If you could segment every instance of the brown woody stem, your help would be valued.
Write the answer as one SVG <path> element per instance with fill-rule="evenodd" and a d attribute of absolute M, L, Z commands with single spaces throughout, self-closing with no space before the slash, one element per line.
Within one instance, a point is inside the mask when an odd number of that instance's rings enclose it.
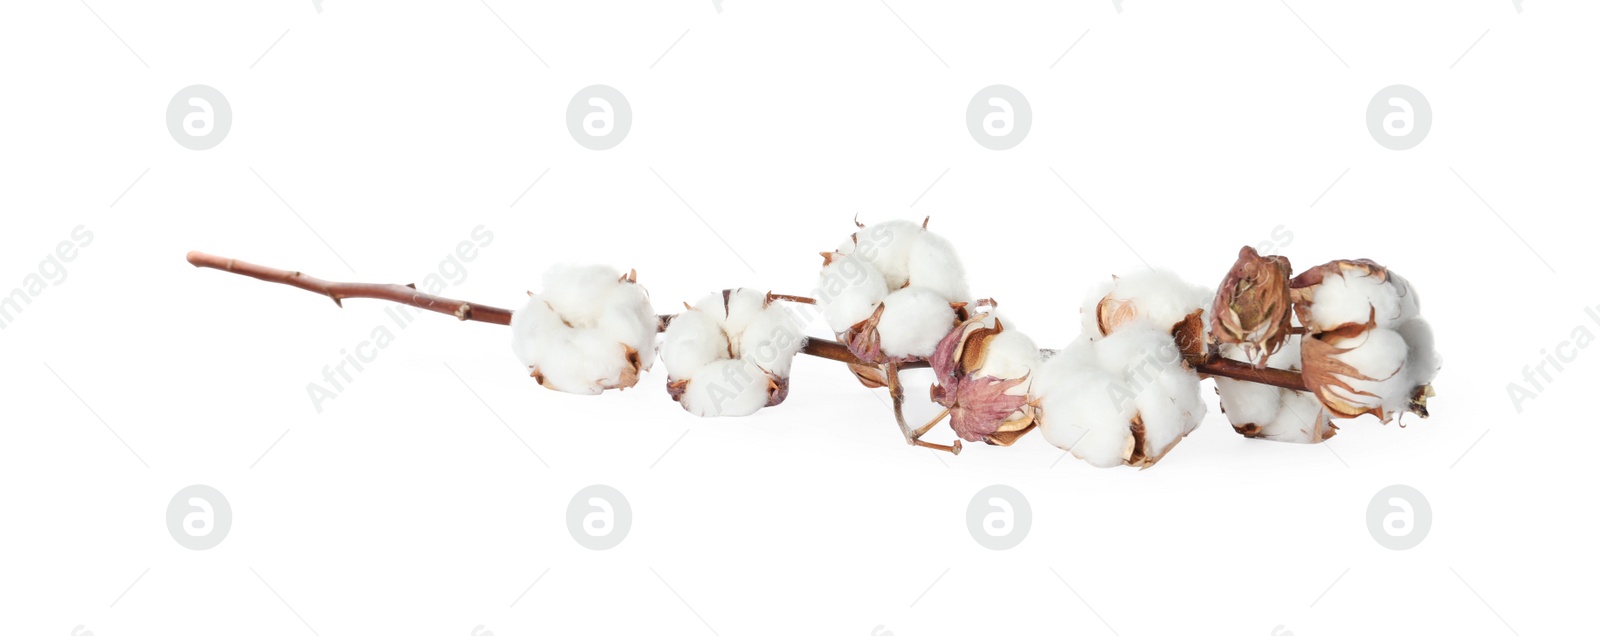
<path fill-rule="evenodd" d="M 187 256 L 188 262 L 197 267 L 210 268 L 241 275 L 269 282 L 287 285 L 327 296 L 340 306 L 345 298 L 368 298 L 386 300 L 453 316 L 463 321 L 475 321 L 501 325 L 510 325 L 511 311 L 502 308 L 440 297 L 418 291 L 411 285 L 336 282 L 323 280 L 295 271 L 288 271 L 191 250 Z"/>
<path fill-rule="evenodd" d="M 339 282 L 322 280 L 296 271 L 283 270 L 196 251 L 187 254 L 187 261 L 196 267 L 211 268 L 268 282 L 286 285 L 327 296 L 342 307 L 342 300 L 349 298 L 367 298 L 390 301 L 453 316 L 463 321 L 473 321 L 509 326 L 512 312 L 508 309 L 436 296 L 422 292 L 409 285 Z M 1245 363 L 1213 356 L 1204 361 L 1195 369 L 1200 373 L 1302 391 L 1307 390 L 1300 373 L 1268 368 L 1257 368 Z M 808 340 L 800 352 L 817 357 L 864 366 L 877 366 L 858 359 L 841 343 L 814 338 Z M 898 363 L 890 379 L 898 386 L 898 369 L 928 367 L 925 361 Z M 773 298 L 802 302 L 801 298 L 772 294 Z M 670 321 L 672 314 L 660 316 L 661 329 Z"/>
<path fill-rule="evenodd" d="M 1302 374 L 1292 371 L 1270 368 L 1258 368 L 1248 364 L 1230 359 L 1212 356 L 1196 367 L 1196 371 L 1204 374 L 1269 385 L 1282 388 L 1300 391 L 1307 391 Z"/>

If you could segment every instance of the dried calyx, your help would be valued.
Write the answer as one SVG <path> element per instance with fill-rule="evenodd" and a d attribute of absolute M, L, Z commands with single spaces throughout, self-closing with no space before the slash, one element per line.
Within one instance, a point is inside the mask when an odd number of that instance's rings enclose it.
<path fill-rule="evenodd" d="M 982 441 L 994 445 L 1009 446 L 1036 426 L 1034 408 L 1028 396 L 1033 374 L 1042 361 L 1036 344 L 1022 333 L 1008 328 L 993 310 L 993 302 L 980 301 L 979 309 L 989 309 L 964 321 L 941 340 L 929 361 L 937 377 L 931 389 L 932 400 L 944 408 L 952 428 L 961 439 L 971 442 Z"/>
<path fill-rule="evenodd" d="M 1281 256 L 1262 256 L 1253 247 L 1245 246 L 1239 252 L 1238 259 L 1217 290 L 1212 307 L 1211 338 L 1220 345 L 1240 347 L 1244 360 L 1260 368 L 1267 365 L 1267 359 L 1279 350 L 1291 333 L 1292 302 L 1290 298 L 1289 281 L 1292 270 L 1288 259 Z"/>

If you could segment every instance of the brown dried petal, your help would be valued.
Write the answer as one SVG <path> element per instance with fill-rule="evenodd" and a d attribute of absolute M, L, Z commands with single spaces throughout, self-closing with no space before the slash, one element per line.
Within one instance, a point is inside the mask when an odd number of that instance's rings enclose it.
<path fill-rule="evenodd" d="M 789 379 L 768 372 L 769 388 L 768 386 L 769 398 L 766 406 L 771 407 L 779 405 L 786 399 L 789 389 Z"/>
<path fill-rule="evenodd" d="M 1115 299 L 1109 294 L 1097 304 L 1097 325 L 1102 335 L 1110 335 L 1115 329 L 1137 317 L 1137 307 L 1132 299 Z"/>
<path fill-rule="evenodd" d="M 883 364 L 890 361 L 882 352 L 877 327 L 885 307 L 880 303 L 869 318 L 851 326 L 849 330 L 843 334 L 843 340 L 849 350 L 859 359 L 865 362 L 876 364 Z"/>
<path fill-rule="evenodd" d="M 624 389 L 632 387 L 637 383 L 642 365 L 642 361 L 638 351 L 630 346 L 623 344 L 624 354 L 627 365 L 622 371 L 615 382 L 600 382 L 601 389 Z"/>
<path fill-rule="evenodd" d="M 1308 390 L 1319 400 L 1330 413 L 1338 417 L 1351 418 L 1368 413 L 1374 413 L 1383 420 L 1382 407 L 1368 407 L 1352 402 L 1334 389 L 1356 396 L 1378 398 L 1375 394 L 1357 390 L 1348 383 L 1352 381 L 1378 381 L 1361 373 L 1350 365 L 1337 358 L 1347 350 L 1319 338 L 1305 338 L 1302 342 L 1302 361 L 1303 377 Z"/>
<path fill-rule="evenodd" d="M 1170 333 L 1181 354 L 1184 364 L 1191 369 L 1196 368 L 1207 360 L 1208 349 L 1204 334 L 1203 310 L 1196 310 L 1174 325 Z"/>
<path fill-rule="evenodd" d="M 675 401 L 680 401 L 687 389 L 689 380 L 687 378 L 668 382 L 666 386 L 670 397 Z"/>

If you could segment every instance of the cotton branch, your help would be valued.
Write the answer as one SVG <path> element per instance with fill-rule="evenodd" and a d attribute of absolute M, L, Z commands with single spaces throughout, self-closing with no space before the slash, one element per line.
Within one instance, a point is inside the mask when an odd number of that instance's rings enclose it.
<path fill-rule="evenodd" d="M 322 280 L 299 272 L 279 269 L 195 251 L 187 254 L 187 261 L 196 267 L 209 268 L 293 287 L 326 296 L 342 307 L 342 300 L 349 298 L 367 298 L 390 301 L 453 316 L 462 321 L 473 321 L 509 326 L 512 312 L 504 308 L 441 297 L 419 291 L 412 285 L 340 282 Z M 1301 374 L 1291 371 L 1257 367 L 1212 355 L 1195 368 L 1200 373 L 1302 391 L 1307 390 Z M 800 352 L 817 357 L 861 366 L 876 366 L 858 359 L 841 343 L 812 338 Z M 897 369 L 927 367 L 927 362 L 917 361 L 897 365 Z M 771 298 L 802 302 L 810 299 L 773 294 Z M 658 323 L 663 330 L 673 316 L 669 314 L 660 316 Z"/>

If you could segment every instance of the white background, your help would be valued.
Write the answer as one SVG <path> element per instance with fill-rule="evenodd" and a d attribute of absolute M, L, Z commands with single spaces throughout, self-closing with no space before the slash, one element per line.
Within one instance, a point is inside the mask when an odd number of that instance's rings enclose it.
<path fill-rule="evenodd" d="M 80 224 L 95 234 L 67 271 L 0 332 L 1 632 L 25 634 L 182 634 L 527 633 L 1148 634 L 1550 633 L 1582 630 L 1596 591 L 1593 389 L 1600 353 L 1585 349 L 1518 413 L 1506 387 L 1592 320 L 1596 148 L 1595 7 L 1556 2 L 1310 3 L 1085 3 L 757 2 L 443 3 L 94 1 L 8 4 L 0 28 L 5 123 L 0 129 L 0 294 L 17 287 Z M 552 262 L 589 261 L 636 269 L 661 312 L 728 286 L 809 293 L 821 252 L 845 236 L 862 219 L 924 218 L 963 249 L 975 293 L 996 298 L 1043 347 L 1062 347 L 1076 335 L 1079 297 L 1096 280 L 1149 263 L 1214 286 L 1242 244 L 1269 243 L 1280 225 L 1293 239 L 1268 246 L 1304 268 L 1333 258 L 1375 258 L 1418 286 L 1445 358 L 1431 419 L 1384 427 L 1366 417 L 1320 447 L 1243 440 L 1217 411 L 1154 470 L 1099 470 L 1067 457 L 1034 434 L 1011 448 L 972 447 L 958 458 L 905 447 L 884 403 L 834 362 L 802 359 L 787 403 L 742 420 L 697 420 L 668 399 L 659 367 L 632 390 L 590 398 L 541 390 L 517 366 L 505 328 L 422 315 L 319 414 L 305 388 L 388 319 L 378 301 L 352 301 L 342 310 L 311 294 L 187 266 L 191 248 L 340 279 L 420 283 L 480 224 L 495 236 L 448 295 L 511 307 Z M 619 488 L 634 508 L 632 533 L 611 551 L 584 550 L 566 532 L 567 500 L 594 482 Z M 965 507 L 978 488 L 999 482 L 1024 492 L 1035 518 L 1019 548 L 990 552 L 968 536 Z M 182 486 L 215 486 L 233 505 L 233 530 L 217 548 L 191 552 L 167 535 L 164 509 Z M 1431 501 L 1434 527 L 1418 548 L 1391 552 L 1367 534 L 1366 505 L 1380 487 L 1413 485 Z M 1021 90 L 1035 113 L 1029 137 L 1006 152 L 981 148 L 965 129 L 967 100 L 991 83 Z M 568 99 L 591 83 L 621 90 L 635 114 L 628 138 L 606 152 L 579 147 L 564 124 Z M 232 104 L 232 131 L 210 151 L 181 148 L 165 129 L 166 102 L 191 83 L 216 87 Z M 1432 103 L 1432 131 L 1410 151 L 1381 148 L 1365 129 L 1367 101 L 1389 84 L 1412 85 Z M 913 418 L 932 411 L 913 386 Z"/>

